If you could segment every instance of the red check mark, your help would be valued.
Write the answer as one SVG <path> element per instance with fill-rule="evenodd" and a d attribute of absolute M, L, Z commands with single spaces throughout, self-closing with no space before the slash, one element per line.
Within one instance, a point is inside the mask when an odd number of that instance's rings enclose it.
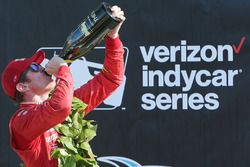
<path fill-rule="evenodd" d="M 242 37 L 240 42 L 237 48 L 233 43 L 233 46 L 232 46 L 234 50 L 235 53 L 238 54 L 239 54 L 240 51 L 245 40 L 245 37 L 246 36 Z"/>

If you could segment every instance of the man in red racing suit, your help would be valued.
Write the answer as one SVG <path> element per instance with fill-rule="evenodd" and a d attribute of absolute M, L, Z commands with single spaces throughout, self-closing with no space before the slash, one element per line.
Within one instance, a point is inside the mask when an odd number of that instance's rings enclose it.
<path fill-rule="evenodd" d="M 122 43 L 119 38 L 118 32 L 122 24 L 125 19 L 123 11 L 118 6 L 113 6 L 111 9 L 114 16 L 122 20 L 122 22 L 109 33 L 106 38 L 106 53 L 104 63 L 103 70 L 87 83 L 74 91 L 73 88 L 73 82 L 69 67 L 67 65 L 60 57 L 53 57 L 45 67 L 45 71 L 56 76 L 56 81 L 53 81 L 50 77 L 45 74 L 44 70 L 40 65 L 45 56 L 44 51 L 39 51 L 30 58 L 22 59 L 17 59 L 9 63 L 3 72 L 2 77 L 2 85 L 6 94 L 16 101 L 17 101 L 17 92 L 22 92 L 22 100 L 20 101 L 20 108 L 15 112 L 10 121 L 9 126 L 10 130 L 11 146 L 23 161 L 27 167 L 57 167 L 58 165 L 57 159 L 52 159 L 50 156 L 52 151 L 58 147 L 57 142 L 56 142 L 59 137 L 58 133 L 52 128 L 56 125 L 64 121 L 71 111 L 71 105 L 73 96 L 77 97 L 83 101 L 87 106 L 85 113 L 87 114 L 98 105 L 106 98 L 122 83 L 123 77 L 123 54 L 124 52 Z M 54 90 L 50 98 L 48 98 L 50 91 Z"/>

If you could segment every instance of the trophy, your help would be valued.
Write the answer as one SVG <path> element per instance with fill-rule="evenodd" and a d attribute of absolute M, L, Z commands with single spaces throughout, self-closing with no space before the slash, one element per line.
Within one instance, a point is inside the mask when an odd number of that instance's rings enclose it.
<path fill-rule="evenodd" d="M 119 19 L 112 16 L 111 7 L 108 3 L 104 2 L 103 2 L 83 20 L 74 31 L 71 32 L 69 36 L 68 36 L 61 52 L 59 55 L 62 58 L 68 63 L 69 63 L 83 56 L 96 46 L 99 42 L 103 40 L 107 33 L 109 33 L 114 27 L 120 23 Z"/>

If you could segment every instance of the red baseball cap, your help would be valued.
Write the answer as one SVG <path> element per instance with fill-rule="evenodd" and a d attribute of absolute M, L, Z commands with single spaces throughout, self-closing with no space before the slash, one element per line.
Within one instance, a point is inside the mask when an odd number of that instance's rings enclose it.
<path fill-rule="evenodd" d="M 8 96 L 14 100 L 17 98 L 15 98 L 16 90 L 16 86 L 23 72 L 25 72 L 28 68 L 33 62 L 39 64 L 44 60 L 45 56 L 45 55 L 44 51 L 40 51 L 42 50 L 38 51 L 31 57 L 29 58 L 24 58 L 12 60 L 6 67 L 2 73 L 1 80 L 3 89 L 7 96 Z"/>

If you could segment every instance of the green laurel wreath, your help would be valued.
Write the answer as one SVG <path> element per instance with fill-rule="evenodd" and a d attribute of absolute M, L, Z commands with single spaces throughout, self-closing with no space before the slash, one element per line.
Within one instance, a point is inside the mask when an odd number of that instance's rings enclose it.
<path fill-rule="evenodd" d="M 66 119 L 63 123 L 57 125 L 53 128 L 61 135 L 57 142 L 62 145 L 51 153 L 51 158 L 58 158 L 58 167 L 99 167 L 97 162 L 96 157 L 93 153 L 89 143 L 96 135 L 97 126 L 93 120 L 84 120 L 84 109 L 88 106 L 79 99 L 74 96 L 72 104 L 71 113 Z"/>

